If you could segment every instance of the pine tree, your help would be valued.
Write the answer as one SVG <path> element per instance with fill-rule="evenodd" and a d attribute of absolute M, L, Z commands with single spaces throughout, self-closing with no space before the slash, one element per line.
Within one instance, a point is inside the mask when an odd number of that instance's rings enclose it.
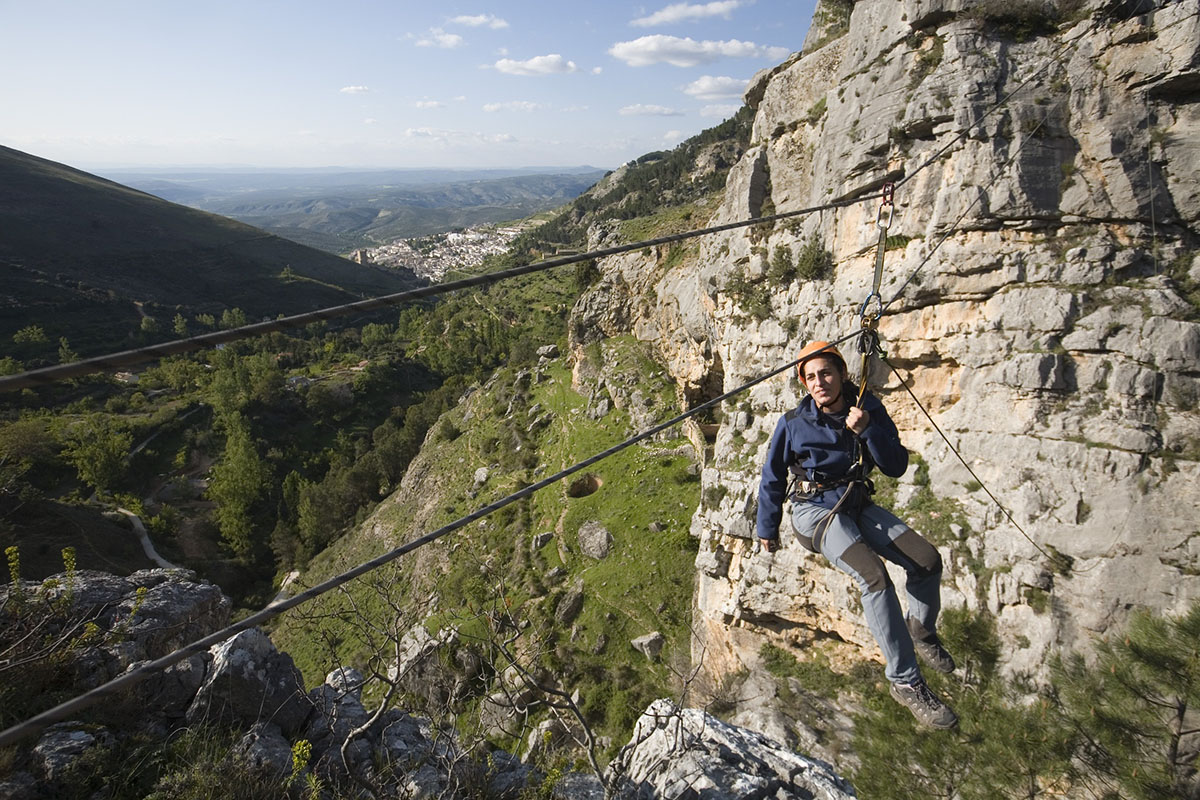
<path fill-rule="evenodd" d="M 222 537 L 237 556 L 246 557 L 252 554 L 255 544 L 253 536 L 255 529 L 254 506 L 266 491 L 270 475 L 269 467 L 258 454 L 247 423 L 239 415 L 234 415 L 226 421 L 226 443 L 222 460 L 213 468 L 208 493 L 209 497 L 218 504 L 215 515 Z"/>
<path fill-rule="evenodd" d="M 1069 776 L 1071 731 L 1064 725 L 1055 705 L 1043 697 L 1027 703 L 1028 695 L 998 675 L 1000 647 L 992 618 L 985 613 L 974 614 L 960 609 L 949 609 L 943 616 L 941 636 L 960 664 L 954 676 L 925 675 L 934 689 L 955 709 L 961 719 L 958 727 L 948 732 L 923 728 L 881 688 L 866 697 L 868 712 L 855 718 L 855 748 L 862 762 L 852 781 L 864 797 L 903 799 L 925 797 L 970 800 L 1030 800 L 1061 795 L 1061 787 Z"/>
<path fill-rule="evenodd" d="M 1097 785 L 1098 795 L 1153 800 L 1161 798 L 1200 798 L 1200 777 L 1197 773 L 1197 756 L 1200 751 L 1200 601 L 1185 614 L 1172 618 L 1156 617 L 1147 612 L 1134 613 L 1124 635 L 1100 644 L 1093 664 L 1077 654 L 1055 665 L 1055 677 L 1065 714 L 1078 736 L 1078 756 L 1089 772 L 1084 779 Z"/>

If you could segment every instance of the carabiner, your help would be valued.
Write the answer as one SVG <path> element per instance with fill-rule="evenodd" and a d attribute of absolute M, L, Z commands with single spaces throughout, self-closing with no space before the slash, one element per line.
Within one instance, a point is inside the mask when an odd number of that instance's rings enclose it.
<path fill-rule="evenodd" d="M 894 216 L 895 205 L 891 203 L 883 203 L 879 208 L 877 215 L 877 225 L 882 231 L 886 231 L 891 226 Z M 887 213 L 887 218 L 885 223 L 884 219 L 884 211 L 886 207 Z"/>
<path fill-rule="evenodd" d="M 858 313 L 863 327 L 867 327 L 868 323 L 872 326 L 876 325 L 883 312 L 883 308 L 882 297 L 880 293 L 873 291 L 868 296 L 862 304 Z M 866 312 L 868 306 L 873 299 L 878 306 L 872 314 L 868 316 Z"/>
<path fill-rule="evenodd" d="M 894 198 L 895 184 L 891 182 L 883 184 L 882 193 L 882 201 L 877 213 L 877 219 L 876 224 L 882 230 L 886 230 L 891 226 L 894 216 Z M 887 209 L 887 219 L 884 223 L 884 209 Z"/>

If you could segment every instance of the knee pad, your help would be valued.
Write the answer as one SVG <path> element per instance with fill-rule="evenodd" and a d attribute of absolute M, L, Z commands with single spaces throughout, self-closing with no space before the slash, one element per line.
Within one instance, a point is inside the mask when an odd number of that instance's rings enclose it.
<path fill-rule="evenodd" d="M 942 559 L 938 549 L 914 531 L 908 528 L 891 543 L 891 548 L 913 564 L 917 573 L 922 577 L 941 573 L 943 568 Z"/>
<path fill-rule="evenodd" d="M 871 593 L 881 591 L 888 588 L 892 585 L 884 563 L 867 545 L 861 542 L 855 542 L 842 554 L 841 558 L 852 571 L 852 575 L 858 578 L 863 587 L 864 593 Z"/>

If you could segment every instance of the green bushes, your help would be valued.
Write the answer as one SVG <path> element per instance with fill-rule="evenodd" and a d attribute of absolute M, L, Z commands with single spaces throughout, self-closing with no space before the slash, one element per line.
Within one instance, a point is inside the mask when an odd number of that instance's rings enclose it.
<path fill-rule="evenodd" d="M 1027 39 L 1054 33 L 1060 24 L 1078 20 L 1086 13 L 1086 3 L 1082 0 L 977 0 L 964 14 L 967 18 L 976 20 L 987 26 L 988 30 L 1005 37 L 1023 41 Z"/>

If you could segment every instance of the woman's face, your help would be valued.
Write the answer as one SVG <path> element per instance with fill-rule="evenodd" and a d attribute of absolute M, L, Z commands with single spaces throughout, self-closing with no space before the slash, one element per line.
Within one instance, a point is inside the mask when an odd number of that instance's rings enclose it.
<path fill-rule="evenodd" d="M 802 372 L 803 382 L 808 392 L 819 406 L 826 407 L 836 403 L 840 397 L 845 377 L 840 364 L 836 358 L 818 356 L 809 360 L 803 365 Z"/>

